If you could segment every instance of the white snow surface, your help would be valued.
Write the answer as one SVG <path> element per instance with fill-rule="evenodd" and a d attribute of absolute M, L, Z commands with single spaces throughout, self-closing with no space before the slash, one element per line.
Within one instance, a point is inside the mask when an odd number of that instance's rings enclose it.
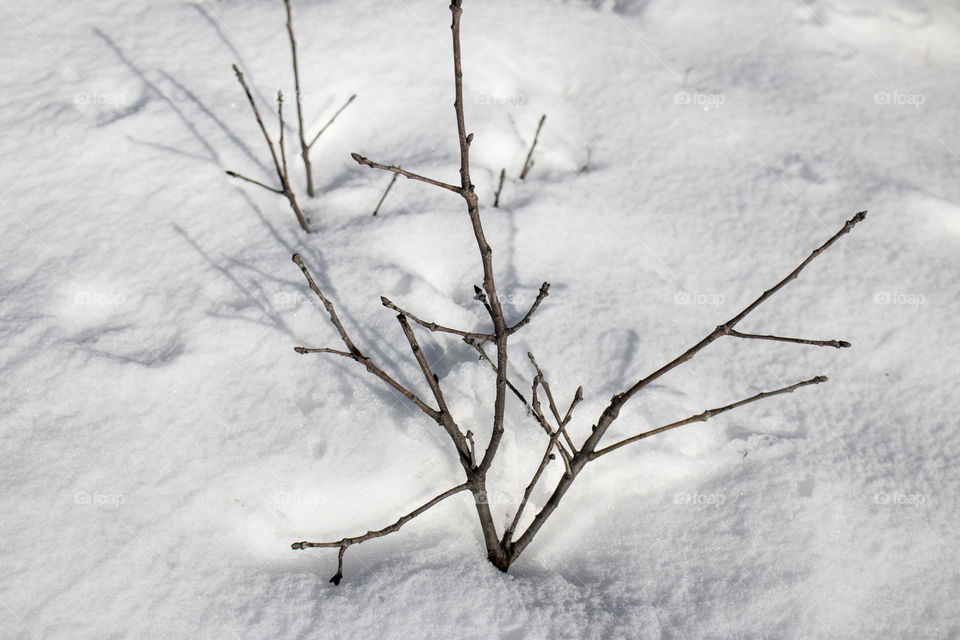
<path fill-rule="evenodd" d="M 443 431 L 354 362 L 332 356 L 295 354 L 293 345 L 339 347 L 336 334 L 289 256 L 300 251 L 362 348 L 425 396 L 430 396 L 382 294 L 422 316 L 456 326 L 484 326 L 483 309 L 472 297 L 481 267 L 462 201 L 450 192 L 400 179 L 376 219 L 370 214 L 390 176 L 352 163 L 350 151 L 454 183 L 459 180 L 449 23 L 446 1 L 294 0 L 308 129 L 315 130 L 354 92 L 359 96 L 313 148 L 318 197 L 300 197 L 316 233 L 302 234 L 283 198 L 223 175 L 229 168 L 263 181 L 275 180 L 267 150 L 229 65 L 242 67 L 276 136 L 272 98 L 282 88 L 293 125 L 293 85 L 281 2 L 70 2 L 0 1 L 0 478 L 0 638 L 960 638 L 960 456 L 958 339 L 960 247 L 960 7 L 932 0 L 753 0 L 466 1 L 462 20 L 467 127 L 475 134 L 472 169 L 509 317 L 520 318 L 545 279 L 552 294 L 513 343 L 511 376 L 528 392 L 532 371 L 523 354 L 535 352 L 562 404 L 585 386 L 571 430 L 582 440 L 610 398 L 689 347 L 781 278 L 860 209 L 869 217 L 740 326 L 749 332 L 852 341 L 846 350 L 724 338 L 632 400 L 607 436 L 607 442 L 772 388 L 826 373 L 830 381 L 642 441 L 588 466 L 552 519 L 507 575 L 487 563 L 469 493 L 455 496 L 388 537 L 349 548 L 342 585 L 332 586 L 336 550 L 291 551 L 293 540 L 331 540 L 379 528 L 463 479 Z M 462 425 L 488 439 L 495 376 L 457 337 L 417 332 Z M 512 398 L 502 448 L 490 479 L 492 508 L 502 528 L 542 455 L 543 434 Z M 516 179 L 540 116 L 548 114 L 528 180 Z M 500 167 L 508 169 L 500 209 L 490 207 Z M 304 192 L 302 166 L 290 152 L 295 187 Z M 547 497 L 547 482 L 531 498 L 535 508 Z"/>

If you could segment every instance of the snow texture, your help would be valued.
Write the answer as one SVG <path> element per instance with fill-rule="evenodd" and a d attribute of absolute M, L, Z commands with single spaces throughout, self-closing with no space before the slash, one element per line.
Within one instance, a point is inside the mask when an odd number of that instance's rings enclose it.
<path fill-rule="evenodd" d="M 376 218 L 369 216 L 390 176 L 353 164 L 350 151 L 455 183 L 458 165 L 447 7 L 442 1 L 294 0 L 308 127 L 314 131 L 354 92 L 358 98 L 313 148 L 318 197 L 301 201 L 317 232 L 306 237 L 282 198 L 224 176 L 226 168 L 270 181 L 269 156 L 229 65 L 241 65 L 275 134 L 272 98 L 278 88 L 293 96 L 282 5 L 278 2 L 65 2 L 0 1 L 0 477 L 0 638 L 960 638 L 958 366 L 960 167 L 960 8 L 932 0 L 736 0 L 466 1 L 463 19 L 466 118 L 474 133 L 473 170 L 507 313 L 519 318 L 546 279 L 552 294 L 515 343 L 515 376 L 530 383 L 522 353 L 533 349 L 560 398 L 586 387 L 572 430 L 582 439 L 611 396 L 677 355 L 784 275 L 858 210 L 869 209 L 868 219 L 743 324 L 743 331 L 852 341 L 847 351 L 725 338 L 627 405 L 608 440 L 821 373 L 832 380 L 628 447 L 586 469 L 551 522 L 506 576 L 486 562 L 469 494 L 457 495 L 389 537 L 349 549 L 342 586 L 332 587 L 336 551 L 290 551 L 292 541 L 333 539 L 382 526 L 462 479 L 443 432 L 351 361 L 294 354 L 293 345 L 337 346 L 336 336 L 289 256 L 300 251 L 362 345 L 404 381 L 424 390 L 392 313 L 380 307 L 379 296 L 449 325 L 481 325 L 484 316 L 471 294 L 481 270 L 462 202 L 448 192 L 400 179 Z M 487 437 L 494 377 L 457 338 L 420 335 L 462 424 Z M 515 402 L 489 497 L 501 527 L 539 460 L 543 436 Z M 516 179 L 538 120 L 548 115 L 528 180 Z M 509 172 L 500 210 L 489 207 L 501 167 Z M 305 190 L 301 164 L 292 158 L 296 189 Z"/>

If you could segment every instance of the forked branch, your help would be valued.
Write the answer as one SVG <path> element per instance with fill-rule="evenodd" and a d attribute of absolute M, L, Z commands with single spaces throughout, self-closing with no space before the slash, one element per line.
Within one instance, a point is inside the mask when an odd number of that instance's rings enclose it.
<path fill-rule="evenodd" d="M 626 439 L 602 449 L 598 449 L 599 443 L 626 403 L 641 390 L 657 379 L 695 356 L 701 351 L 722 336 L 731 335 L 736 325 L 798 275 L 810 262 L 829 248 L 839 239 L 865 218 L 867 212 L 862 210 L 845 223 L 841 229 L 816 249 L 790 273 L 725 323 L 717 327 L 700 341 L 680 355 L 636 383 L 626 391 L 613 397 L 575 456 L 571 464 L 571 471 L 560 478 L 550 497 L 521 536 L 514 541 L 505 541 L 510 554 L 515 557 L 527 547 L 557 507 L 572 483 L 588 462 L 625 445 L 661 432 L 698 421 L 703 421 L 714 415 L 763 399 L 790 392 L 800 387 L 825 382 L 827 377 L 821 376 L 779 389 L 761 393 L 741 401 L 699 414 L 683 420 Z M 821 341 L 804 341 L 797 339 L 800 343 L 819 345 Z M 841 347 L 845 341 L 836 341 Z"/>
<path fill-rule="evenodd" d="M 369 531 L 365 534 L 353 537 L 346 537 L 336 541 L 328 542 L 316 542 L 302 541 L 291 544 L 291 549 L 300 550 L 308 548 L 339 548 L 337 573 L 329 580 L 336 585 L 339 584 L 343 574 L 343 557 L 346 549 L 355 544 L 359 544 L 372 539 L 385 536 L 397 531 L 407 523 L 444 500 L 463 491 L 469 489 L 469 483 L 463 483 L 436 496 L 416 509 L 401 517 L 391 525 L 375 531 Z"/>
<path fill-rule="evenodd" d="M 339 318 L 334 305 L 319 288 L 299 254 L 294 254 L 292 258 L 303 273 L 311 289 L 319 298 L 330 316 L 331 323 L 337 331 L 348 351 L 342 351 L 326 348 L 315 348 L 295 347 L 295 351 L 300 354 L 317 353 L 327 353 L 349 358 L 363 365 L 368 371 L 376 376 L 400 393 L 435 421 L 439 421 L 441 416 L 440 412 L 426 404 L 422 399 L 387 373 L 361 352 L 353 342 Z"/>
<path fill-rule="evenodd" d="M 299 206 L 289 180 L 286 164 L 285 152 L 283 148 L 284 125 L 282 111 L 282 94 L 278 94 L 278 110 L 280 122 L 280 141 L 282 162 L 278 156 L 271 137 L 267 130 L 262 117 L 243 74 L 234 63 L 233 68 L 239 83 L 242 87 L 266 142 L 272 159 L 281 188 L 277 189 L 233 171 L 226 171 L 227 175 L 259 186 L 269 191 L 285 196 L 301 227 L 305 232 L 310 232 L 308 223 Z"/>
<path fill-rule="evenodd" d="M 460 185 L 455 185 L 414 173 L 393 165 L 383 165 L 358 154 L 351 155 L 358 164 L 386 171 L 457 193 L 464 200 L 481 261 L 483 274 L 482 286 L 475 286 L 475 298 L 484 304 L 494 329 L 488 332 L 457 329 L 421 319 L 382 297 L 382 304 L 398 313 L 398 321 L 439 409 L 432 407 L 377 366 L 356 347 L 339 318 L 332 303 L 319 288 L 298 255 L 293 257 L 324 306 L 346 349 L 296 347 L 299 353 L 327 353 L 355 360 L 406 397 L 445 429 L 455 444 L 467 481 L 436 497 L 388 527 L 356 537 L 321 543 L 297 542 L 292 548 L 325 547 L 339 549 L 338 572 L 331 580 L 337 584 L 342 577 L 344 551 L 352 545 L 391 533 L 413 518 L 455 493 L 466 490 L 472 491 L 489 560 L 503 572 L 523 552 L 557 508 L 566 492 L 588 463 L 632 443 L 695 422 L 702 422 L 729 410 L 827 381 L 824 375 L 761 393 L 628 437 L 602 448 L 600 442 L 627 402 L 654 381 L 693 358 L 721 336 L 840 348 L 848 347 L 850 343 L 840 340 L 817 340 L 738 332 L 735 326 L 797 276 L 814 259 L 866 217 L 866 212 L 858 213 L 779 282 L 686 351 L 611 399 L 583 443 L 578 448 L 567 430 L 574 410 L 584 397 L 580 386 L 565 413 L 561 413 L 551 388 L 535 358 L 528 354 L 535 371 L 529 403 L 521 390 L 508 379 L 508 338 L 529 323 L 550 290 L 545 282 L 525 315 L 514 325 L 508 324 L 498 295 L 493 264 L 493 252 L 485 236 L 476 192 L 470 176 L 470 147 L 474 135 L 467 131 L 464 118 L 460 34 L 462 0 L 450 1 L 454 67 L 455 108 L 460 152 Z M 490 438 L 484 450 L 477 450 L 472 429 L 463 434 L 451 414 L 438 378 L 416 339 L 414 324 L 434 332 L 457 335 L 474 348 L 497 373 Z M 548 436 L 548 442 L 513 516 L 500 537 L 486 498 L 486 478 L 504 434 L 505 403 L 508 389 L 526 406 Z M 551 494 L 520 535 L 514 538 L 532 495 L 550 463 L 559 454 L 565 467 Z M 532 165 L 532 155 L 545 120 L 542 116 L 521 176 L 525 178 Z M 487 355 L 486 342 L 493 342 L 497 355 Z M 541 403 L 541 395 L 546 398 L 548 414 Z M 279 162 L 275 162 L 279 175 L 284 173 Z"/>
<path fill-rule="evenodd" d="M 610 404 L 604 411 L 584 445 L 583 449 L 588 455 L 594 451 L 611 423 L 615 420 L 624 404 L 638 392 L 665 374 L 692 358 L 705 348 L 722 336 L 732 335 L 735 326 L 787 284 L 793 280 L 817 257 L 829 248 L 840 238 L 851 231 L 858 223 L 865 219 L 867 212 L 862 210 L 846 222 L 843 227 L 815 250 L 786 276 L 725 323 L 718 326 L 704 338 L 679 356 L 646 377 L 640 380 L 624 392 L 613 397 Z M 791 338 L 790 342 L 799 342 L 803 344 L 821 344 L 825 341 L 816 341 Z M 849 344 L 844 341 L 835 341 L 837 345 Z M 741 337 L 752 334 L 742 334 Z"/>

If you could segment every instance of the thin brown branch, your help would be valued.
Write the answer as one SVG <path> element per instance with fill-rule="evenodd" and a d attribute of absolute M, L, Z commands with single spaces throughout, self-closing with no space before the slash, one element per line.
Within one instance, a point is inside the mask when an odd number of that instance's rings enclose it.
<path fill-rule="evenodd" d="M 441 415 L 450 416 L 450 411 L 443 397 L 443 391 L 440 387 L 440 382 L 431 368 L 426 356 L 424 355 L 416 336 L 414 335 L 406 316 L 401 313 L 397 315 L 397 319 L 409 344 L 415 358 L 431 391 L 439 406 Z M 462 444 L 464 453 L 468 450 L 462 434 L 458 430 L 457 435 L 454 439 L 458 445 Z"/>
<path fill-rule="evenodd" d="M 747 404 L 778 395 L 792 392 L 797 389 L 805 386 L 819 384 L 828 381 L 827 376 L 818 376 L 813 378 L 774 390 L 762 392 L 750 397 L 721 407 L 707 410 L 689 417 L 624 439 L 616 443 L 591 453 L 588 459 L 592 460 L 632 443 L 669 430 L 692 423 L 705 421 L 714 416 Z"/>
<path fill-rule="evenodd" d="M 233 171 L 227 170 L 225 173 L 229 176 L 249 182 L 279 195 L 285 195 L 285 192 L 281 189 L 277 189 Z"/>
<path fill-rule="evenodd" d="M 640 380 L 626 391 L 613 397 L 610 403 L 601 416 L 581 450 L 588 455 L 595 450 L 603 435 L 618 415 L 623 405 L 639 391 L 668 372 L 691 359 L 702 350 L 724 335 L 730 335 L 731 330 L 743 319 L 791 281 L 797 278 L 800 272 L 814 259 L 825 251 L 866 217 L 867 212 L 862 210 L 845 223 L 843 227 L 815 250 L 790 273 L 725 323 L 718 326 L 709 334 L 682 354 L 646 377 Z"/>
<path fill-rule="evenodd" d="M 350 358 L 363 365 L 370 372 L 385 382 L 409 400 L 435 421 L 440 421 L 441 413 L 431 407 L 415 394 L 388 374 L 362 353 L 355 345 L 341 322 L 333 304 L 317 285 L 299 254 L 294 254 L 292 258 L 302 271 L 311 289 L 320 299 L 328 313 L 332 324 L 337 331 L 348 350 L 344 352 L 326 348 L 312 349 L 301 347 L 294 348 L 300 354 L 315 353 L 330 353 Z"/>
<path fill-rule="evenodd" d="M 841 340 L 815 340 L 785 337 L 770 335 L 749 334 L 731 330 L 728 335 L 735 337 L 746 339 L 752 339 L 776 341 L 816 346 L 824 346 L 838 348 L 848 348 L 852 346 L 849 342 Z"/>
<path fill-rule="evenodd" d="M 546 114 L 543 114 L 540 119 L 538 125 L 533 141 L 530 148 L 520 175 L 520 179 L 524 180 L 534 165 L 533 156 L 534 151 L 537 144 L 540 133 L 546 118 Z"/>
<path fill-rule="evenodd" d="M 266 128 L 259 110 L 254 99 L 251 91 L 245 80 L 243 73 L 239 69 L 235 63 L 232 68 L 245 93 L 265 140 L 266 141 L 279 179 L 283 184 L 283 176 L 280 164 L 271 138 Z"/>
<path fill-rule="evenodd" d="M 790 273 L 726 323 L 720 325 L 699 342 L 676 358 L 636 383 L 629 390 L 614 396 L 571 463 L 571 472 L 561 477 L 550 497 L 521 536 L 509 548 L 509 555 L 516 557 L 528 546 L 547 520 L 558 507 L 563 497 L 577 476 L 587 463 L 592 460 L 600 441 L 610 426 L 617 418 L 622 407 L 632 396 L 655 380 L 690 359 L 721 336 L 729 335 L 734 326 L 794 278 L 813 260 L 865 218 L 867 211 L 861 211 L 847 221 L 841 229 L 816 249 Z M 822 382 L 826 378 L 819 377 L 803 382 L 799 386 Z M 785 388 L 771 393 L 787 393 Z M 742 401 L 728 407 L 741 406 Z M 605 452 L 613 449 L 600 449 Z"/>
<path fill-rule="evenodd" d="M 553 438 L 561 433 L 559 429 L 555 432 L 539 407 L 536 408 L 529 402 L 524 394 L 508 378 L 505 385 L 520 401 L 537 422 L 547 435 Z M 566 433 L 566 427 L 571 419 L 574 409 L 583 400 L 583 387 L 579 386 L 575 395 L 561 424 L 564 434 L 573 456 L 578 452 Z M 464 341 L 475 349 L 483 360 L 487 362 L 496 373 L 496 363 L 488 356 L 481 343 L 465 337 Z M 558 445 L 558 449 L 563 452 L 565 463 L 572 461 L 572 457 L 568 458 L 564 449 Z M 540 378 L 535 377 L 532 390 L 536 401 L 536 387 Z M 542 373 L 537 374 L 542 378 Z"/>
<path fill-rule="evenodd" d="M 362 155 L 355 153 L 351 153 L 351 157 L 358 163 L 373 168 L 393 172 L 407 178 L 420 181 L 452 191 L 459 194 L 462 190 L 458 187 L 417 174 L 407 171 L 397 166 L 389 165 L 385 165 L 370 160 Z"/>
<path fill-rule="evenodd" d="M 439 408 L 439 415 L 437 420 L 448 433 L 466 464 L 466 468 L 471 468 L 470 459 L 470 449 L 465 437 L 453 419 L 447 405 L 440 385 L 438 376 L 433 372 L 410 326 L 406 316 L 402 314 L 398 314 L 397 318 L 416 360 L 435 399 Z"/>
<path fill-rule="evenodd" d="M 294 351 L 301 355 L 305 354 L 320 353 L 326 353 L 338 355 L 356 360 L 358 360 L 358 355 L 356 354 L 340 350 L 329 348 L 310 348 L 299 346 L 294 347 Z"/>
<path fill-rule="evenodd" d="M 309 548 L 339 548 L 338 572 L 330 581 L 335 584 L 339 584 L 342 574 L 344 552 L 349 547 L 355 544 L 359 544 L 372 539 L 382 537 L 397 531 L 407 523 L 449 497 L 466 490 L 470 489 L 470 482 L 465 482 L 438 495 L 416 509 L 401 517 L 391 525 L 375 531 L 369 531 L 365 534 L 353 537 L 346 537 L 334 542 L 310 542 L 306 541 L 296 542 L 291 545 L 292 550 L 301 550 Z"/>
<path fill-rule="evenodd" d="M 373 216 L 377 216 L 378 213 L 386 198 L 396 181 L 399 176 L 399 173 L 394 173 L 391 179 L 382 196 L 376 206 L 372 214 Z"/>
<path fill-rule="evenodd" d="M 545 415 L 544 415 L 537 390 L 542 381 L 542 374 L 538 372 L 533 379 L 531 387 L 531 398 L 530 409 L 537 420 L 547 434 L 552 438 L 554 431 Z"/>
<path fill-rule="evenodd" d="M 505 168 L 503 168 L 500 173 L 498 186 L 494 196 L 493 208 L 499 208 L 499 203 L 500 197 L 502 190 L 505 177 Z"/>
<path fill-rule="evenodd" d="M 460 187 L 451 189 L 463 196 L 481 259 L 483 271 L 483 290 L 487 307 L 493 323 L 497 354 L 495 395 L 491 435 L 481 460 L 472 472 L 478 488 L 484 486 L 486 474 L 493 462 L 504 433 L 504 416 L 507 386 L 508 338 L 507 327 L 497 292 L 493 262 L 493 251 L 486 239 L 480 215 L 479 202 L 470 174 L 470 145 L 474 136 L 466 131 L 463 98 L 463 78 L 460 33 L 460 21 L 462 13 L 462 0 L 452 0 L 449 6 L 451 13 L 451 31 L 453 51 L 455 96 L 454 103 L 457 125 L 460 154 Z M 477 501 L 477 510 L 489 561 L 505 572 L 512 560 L 497 535 L 496 526 L 488 504 Z"/>
<path fill-rule="evenodd" d="M 279 144 L 280 154 L 282 166 L 282 176 L 284 185 L 289 185 L 289 175 L 287 159 L 285 151 L 285 133 L 284 135 L 285 126 L 283 114 L 283 96 L 282 91 L 277 91 L 278 116 L 280 125 Z"/>
<path fill-rule="evenodd" d="M 561 418 L 550 387 L 543 372 L 532 353 L 528 352 L 528 357 L 535 369 L 537 373 L 534 384 L 534 394 L 536 387 L 536 382 L 539 378 L 539 383 L 543 388 L 548 400 L 549 406 L 558 426 L 557 431 L 563 435 L 570 450 L 573 454 L 577 454 L 577 449 L 573 443 L 565 428 L 575 406 L 578 402 L 576 396 L 567 413 L 567 419 Z M 578 395 L 582 396 L 582 390 L 578 389 Z"/>
<path fill-rule="evenodd" d="M 550 284 L 544 281 L 532 305 L 524 317 L 514 325 L 508 329 L 508 334 L 513 334 L 530 322 L 534 314 L 544 299 L 549 293 Z"/>
<path fill-rule="evenodd" d="M 331 321 L 350 353 L 355 355 L 359 355 L 360 351 L 353 343 L 339 317 L 332 302 L 326 296 L 318 286 L 304 262 L 299 254 L 293 254 L 292 260 L 301 270 L 306 279 L 311 290 L 318 296 L 329 315 Z"/>
<path fill-rule="evenodd" d="M 576 453 L 576 449 L 572 445 L 569 438 L 565 433 L 565 429 L 561 427 L 555 429 L 551 427 L 548 420 L 544 414 L 538 397 L 537 386 L 542 386 L 546 392 L 548 387 L 544 386 L 543 372 L 538 372 L 534 378 L 532 384 L 532 392 L 531 399 L 532 411 L 550 438 L 545 455 L 549 455 L 552 447 L 555 444 L 562 457 L 566 470 L 570 471 L 570 463 L 572 459 L 572 455 Z M 558 440 L 559 434 L 564 434 L 571 449 L 569 453 Z"/>
<path fill-rule="evenodd" d="M 315 197 L 311 163 L 309 154 L 311 146 L 306 143 L 303 115 L 303 103 L 300 80 L 297 49 L 297 45 L 294 33 L 290 0 L 284 0 L 287 21 L 286 25 L 291 51 L 292 63 L 295 85 L 295 94 L 297 109 L 298 133 L 301 150 L 301 155 L 304 165 L 307 182 L 307 192 L 310 197 Z"/>
<path fill-rule="evenodd" d="M 353 94 L 348 99 L 334 114 L 326 124 L 321 128 L 308 145 L 308 147 L 312 147 L 320 137 L 334 122 L 341 113 L 356 99 L 357 95 Z"/>
<path fill-rule="evenodd" d="M 572 414 L 576 407 L 583 399 L 583 387 L 579 386 L 575 393 L 575 395 L 569 407 L 561 424 L 565 428 L 572 418 Z"/>
<path fill-rule="evenodd" d="M 560 447 L 555 437 L 551 437 L 546 450 L 531 480 L 525 488 L 521 501 L 516 511 L 512 520 L 505 530 L 502 537 L 501 542 L 504 546 L 509 545 L 524 510 L 535 487 L 551 459 L 551 449 L 555 446 Z"/>
<path fill-rule="evenodd" d="M 812 252 L 808 257 L 789 274 L 773 287 L 765 292 L 733 318 L 725 324 L 731 328 L 787 284 L 796 278 L 805 267 L 817 257 L 832 246 L 838 239 L 851 231 L 857 224 L 865 219 L 868 211 L 860 211 L 847 221 L 841 229 L 823 244 Z"/>
<path fill-rule="evenodd" d="M 286 159 L 282 149 L 283 129 L 282 107 L 277 107 L 280 111 L 281 129 L 280 135 L 281 141 L 281 154 L 284 158 L 282 164 L 278 157 L 271 138 L 266 128 L 259 110 L 243 74 L 235 63 L 233 66 L 236 76 L 244 91 L 269 149 L 272 161 L 282 188 L 278 191 L 264 184 L 228 171 L 228 175 L 240 178 L 281 194 L 286 197 L 302 229 L 306 232 L 310 232 L 308 223 L 300 208 L 288 179 L 286 169 Z"/>
<path fill-rule="evenodd" d="M 497 365 L 487 354 L 483 348 L 481 343 L 465 336 L 464 341 L 478 351 L 481 359 L 486 361 L 490 365 L 495 373 L 497 369 Z M 506 385 L 522 403 L 531 414 L 533 413 L 531 406 L 522 392 L 507 378 Z M 549 427 L 541 423 L 541 424 L 549 434 Z"/>
<path fill-rule="evenodd" d="M 583 399 L 582 386 L 578 388 L 573 400 L 560 424 L 559 428 L 551 432 L 543 415 L 537 396 L 536 388 L 539 383 L 549 395 L 548 387 L 544 383 L 542 371 L 537 366 L 537 374 L 534 379 L 532 390 L 534 406 L 533 410 L 550 435 L 550 439 L 535 474 L 525 489 L 522 500 L 518 507 L 513 519 L 504 532 L 501 542 L 506 548 L 511 545 L 513 536 L 530 496 L 548 464 L 554 457 L 551 452 L 554 447 L 559 451 L 564 465 L 565 477 L 571 477 L 575 475 L 572 464 L 577 451 L 567 435 L 565 428 L 571 419 L 574 409 Z M 558 439 L 561 434 L 565 436 L 573 454 L 568 453 Z M 558 420 L 560 415 L 555 412 Z"/>
<path fill-rule="evenodd" d="M 485 341 L 490 341 L 495 339 L 495 335 L 486 333 L 464 331 L 443 326 L 433 322 L 428 322 L 421 319 L 396 305 L 386 297 L 381 296 L 381 302 L 384 306 L 393 310 L 409 318 L 419 325 L 433 332 L 438 332 L 449 333 L 474 340 Z"/>

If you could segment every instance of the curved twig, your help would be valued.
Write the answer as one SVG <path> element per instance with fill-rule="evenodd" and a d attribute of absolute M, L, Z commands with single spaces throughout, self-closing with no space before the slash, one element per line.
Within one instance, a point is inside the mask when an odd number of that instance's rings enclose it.
<path fill-rule="evenodd" d="M 330 580 L 337 586 L 342 578 L 343 556 L 348 547 L 398 531 L 403 525 L 420 515 L 445 499 L 470 488 L 470 484 L 465 482 L 438 495 L 413 511 L 401 517 L 391 525 L 375 531 L 369 531 L 361 536 L 347 537 L 331 542 L 314 542 L 302 541 L 291 544 L 291 549 L 300 550 L 311 548 L 339 548 L 338 571 Z"/>

